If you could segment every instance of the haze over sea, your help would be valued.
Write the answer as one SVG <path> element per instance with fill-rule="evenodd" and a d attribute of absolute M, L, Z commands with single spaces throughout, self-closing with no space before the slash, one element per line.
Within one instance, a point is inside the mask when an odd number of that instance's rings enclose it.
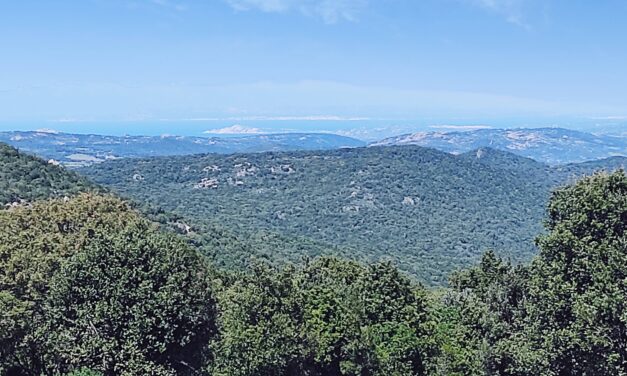
<path fill-rule="evenodd" d="M 164 135 L 217 137 L 226 137 L 246 135 L 281 133 L 332 133 L 352 137 L 366 141 L 371 141 L 402 134 L 424 131 L 460 131 L 487 128 L 526 128 L 561 127 L 588 132 L 618 135 L 624 135 L 627 128 L 627 119 L 561 118 L 530 119 L 518 118 L 495 119 L 489 120 L 477 118 L 455 119 L 437 118 L 405 119 L 335 118 L 326 118 L 311 116 L 306 119 L 302 117 L 265 118 L 261 117 L 209 119 L 171 120 L 101 121 L 54 121 L 0 122 L 0 131 L 22 130 L 23 131 L 46 130 L 67 133 L 114 135 L 112 136 L 135 135 L 157 136 Z"/>

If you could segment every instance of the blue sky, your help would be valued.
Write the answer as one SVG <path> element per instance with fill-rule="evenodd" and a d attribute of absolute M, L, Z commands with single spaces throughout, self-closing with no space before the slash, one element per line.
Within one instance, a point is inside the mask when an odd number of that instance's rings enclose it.
<path fill-rule="evenodd" d="M 135 121 L 142 124 L 200 122 L 204 128 L 237 126 L 254 129 L 260 121 L 274 129 L 289 128 L 292 121 L 301 130 L 325 130 L 325 121 L 346 129 L 356 129 L 372 120 L 377 127 L 422 127 L 441 124 L 506 126 L 537 125 L 560 125 L 586 128 L 600 124 L 619 129 L 627 120 L 627 2 L 622 0 L 135 0 L 79 0 L 35 1 L 4 1 L 0 7 L 0 124 L 81 123 L 124 124 Z"/>

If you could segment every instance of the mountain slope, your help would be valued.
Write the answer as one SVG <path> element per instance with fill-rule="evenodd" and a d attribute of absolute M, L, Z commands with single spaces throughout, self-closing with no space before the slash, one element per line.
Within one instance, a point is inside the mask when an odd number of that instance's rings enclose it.
<path fill-rule="evenodd" d="M 484 147 L 488 147 L 510 152 L 550 164 L 563 164 L 605 158 L 619 155 L 627 156 L 627 138 L 623 137 L 598 135 L 559 128 L 540 128 L 538 129 L 482 129 L 473 131 L 457 132 L 423 132 L 398 136 L 382 140 L 371 144 L 371 146 L 416 145 L 434 148 L 451 153 L 458 154 Z"/>
<path fill-rule="evenodd" d="M 219 223 L 241 238 L 256 237 L 261 231 L 275 234 L 284 239 L 306 239 L 314 245 L 309 251 L 314 254 L 331 252 L 364 260 L 390 258 L 408 272 L 431 284 L 441 284 L 449 271 L 475 261 L 484 250 L 493 248 L 517 261 L 526 260 L 535 252 L 532 240 L 541 230 L 541 221 L 551 189 L 577 175 L 590 172 L 604 164 L 599 162 L 593 166 L 568 166 L 555 169 L 529 159 L 490 149 L 458 156 L 426 148 L 409 146 L 405 147 L 363 148 L 323 151 L 222 155 L 199 155 L 111 161 L 79 170 L 95 181 L 135 200 L 156 205 L 192 220 L 196 224 Z M 299 261 L 303 253 L 284 245 L 280 252 L 272 254 L 272 247 L 267 247 L 263 257 L 276 261 Z M 213 254 L 214 260 L 226 266 L 235 264 L 228 254 Z"/>
<path fill-rule="evenodd" d="M 0 143 L 0 205 L 23 201 L 28 201 L 73 195 L 80 192 L 96 189 L 95 185 L 73 172 L 68 171 L 61 167 L 47 162 L 39 158 L 19 151 L 5 144 Z"/>
<path fill-rule="evenodd" d="M 213 255 L 227 255 L 232 263 L 242 266 L 247 265 L 252 254 L 261 259 L 273 259 L 269 255 L 296 251 L 300 254 L 313 257 L 324 253 L 332 246 L 293 237 L 287 238 L 271 232 L 259 232 L 253 237 L 239 237 L 223 225 L 216 222 L 192 221 L 184 216 L 176 215 L 162 209 L 158 203 L 150 204 L 134 202 L 132 206 L 137 208 L 143 215 L 166 230 L 178 233 L 193 245 L 197 246 L 200 251 L 216 260 L 219 267 L 226 265 Z M 105 193 L 104 189 L 72 171 L 19 151 L 7 145 L 0 143 L 0 208 L 41 200 L 70 196 L 83 192 Z"/>
<path fill-rule="evenodd" d="M 97 135 L 67 134 L 47 131 L 16 132 L 0 132 L 0 141 L 48 159 L 53 159 L 67 166 L 82 166 L 117 158 L 197 154 L 202 153 L 223 153 L 298 150 L 321 150 L 365 146 L 364 142 L 352 138 L 330 134 L 297 133 L 241 136 L 237 137 L 215 137 L 211 138 L 199 137 L 167 136 L 156 137 L 148 136 L 127 136 L 121 137 Z"/>

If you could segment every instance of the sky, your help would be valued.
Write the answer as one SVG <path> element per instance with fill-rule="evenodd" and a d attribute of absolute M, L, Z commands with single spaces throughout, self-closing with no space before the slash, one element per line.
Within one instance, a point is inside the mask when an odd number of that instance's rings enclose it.
<path fill-rule="evenodd" d="M 220 134 L 274 131 L 331 131 L 368 138 L 427 128 L 458 127 L 462 129 L 477 127 L 559 126 L 619 132 L 627 127 L 627 0 L 548 0 L 96 0 L 16 1 L 0 0 L 0 129 L 46 127 L 116 134 L 135 126 L 135 132 L 201 133 L 207 130 Z"/>

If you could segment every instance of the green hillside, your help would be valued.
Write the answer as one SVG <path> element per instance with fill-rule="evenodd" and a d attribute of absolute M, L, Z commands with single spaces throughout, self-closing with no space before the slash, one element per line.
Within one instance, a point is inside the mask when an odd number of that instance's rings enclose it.
<path fill-rule="evenodd" d="M 283 237 L 278 234 L 259 232 L 254 239 L 239 237 L 222 224 L 205 222 L 193 223 L 193 227 L 188 227 L 192 222 L 186 220 L 181 216 L 166 211 L 157 205 L 133 202 L 131 204 L 150 220 L 161 225 L 163 229 L 185 235 L 190 244 L 199 247 L 206 255 L 228 254 L 230 260 L 237 260 L 241 266 L 254 254 L 260 259 L 270 259 L 269 255 L 287 249 L 314 256 L 320 253 L 321 246 L 305 239 Z M 72 171 L 0 143 L 0 203 L 3 208 L 12 205 L 18 206 L 40 200 L 71 197 L 81 192 L 91 192 L 102 193 L 107 190 Z M 218 262 L 221 267 L 226 264 Z"/>
<path fill-rule="evenodd" d="M 532 239 L 541 231 L 541 220 L 551 189 L 559 184 L 603 166 L 603 161 L 590 166 L 571 166 L 555 169 L 529 159 L 490 149 L 483 149 L 459 156 L 420 147 L 363 148 L 331 151 L 222 155 L 201 155 L 112 161 L 81 170 L 86 176 L 126 197 L 160 207 L 187 218 L 202 246 L 203 226 L 223 226 L 241 239 L 254 240 L 253 250 L 249 252 L 209 254 L 216 263 L 227 266 L 241 266 L 252 253 L 274 261 L 299 261 L 303 255 L 336 254 L 367 261 L 387 259 L 429 284 L 441 284 L 450 271 L 475 262 L 483 250 L 492 249 L 515 261 L 528 260 L 535 252 Z M 284 239 L 299 239 L 289 244 Z"/>
<path fill-rule="evenodd" d="M 389 263 L 363 264 L 326 256 L 281 269 L 257 262 L 244 273 L 215 270 L 179 237 L 163 231 L 128 204 L 112 196 L 81 194 L 74 198 L 43 201 L 0 212 L 0 375 L 201 375 L 208 376 L 371 375 L 619 375 L 625 373 L 625 313 L 626 292 L 625 222 L 627 218 L 627 178 L 624 173 L 598 174 L 557 190 L 550 198 L 543 235 L 538 238 L 539 253 L 530 263 L 514 266 L 488 251 L 478 265 L 452 274 L 449 289 L 425 289 Z"/>
<path fill-rule="evenodd" d="M 25 201 L 30 201 L 55 197 L 71 196 L 77 193 L 95 188 L 95 186 L 84 178 L 59 166 L 47 162 L 32 155 L 23 153 L 5 144 L 0 143 L 0 204 L 4 205 L 9 203 Z"/>

